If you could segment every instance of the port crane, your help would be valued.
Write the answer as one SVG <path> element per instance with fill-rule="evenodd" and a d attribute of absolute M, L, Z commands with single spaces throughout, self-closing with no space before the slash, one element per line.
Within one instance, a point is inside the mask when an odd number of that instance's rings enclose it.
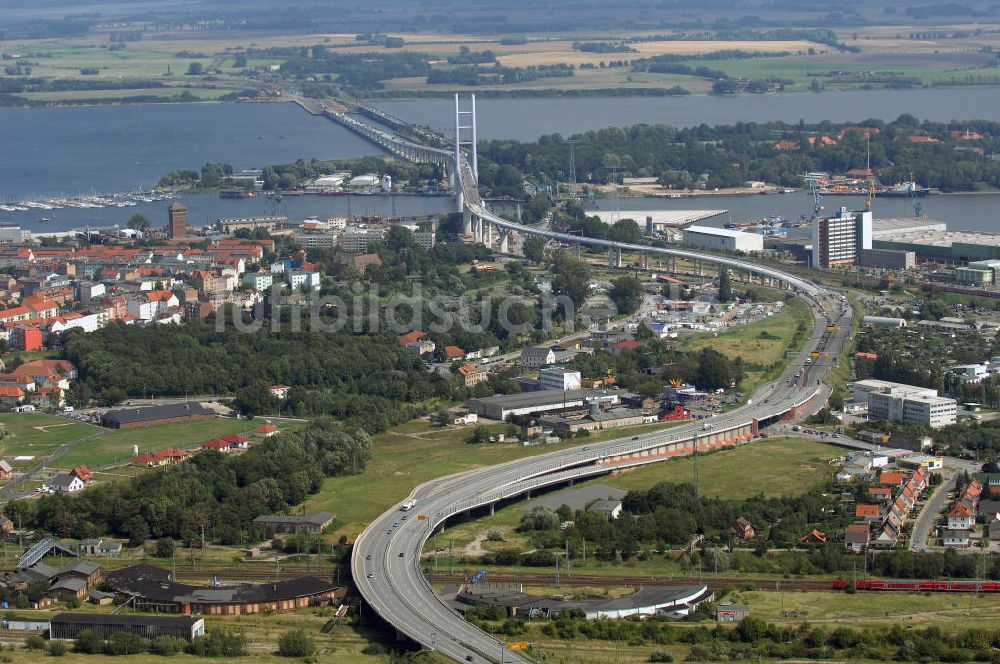
<path fill-rule="evenodd" d="M 807 223 L 811 225 L 819 216 L 823 208 L 821 204 L 821 196 L 817 187 L 816 180 L 811 178 L 809 181 L 809 192 L 813 199 L 813 211 Z"/>

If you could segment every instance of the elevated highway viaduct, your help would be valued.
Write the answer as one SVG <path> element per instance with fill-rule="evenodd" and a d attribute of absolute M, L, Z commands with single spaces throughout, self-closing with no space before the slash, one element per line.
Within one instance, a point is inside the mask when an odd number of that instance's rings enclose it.
<path fill-rule="evenodd" d="M 852 325 L 852 312 L 845 299 L 809 279 L 746 259 L 675 248 L 658 248 L 576 236 L 518 224 L 489 212 L 479 193 L 474 169 L 462 150 L 449 151 L 425 146 L 343 114 L 328 112 L 330 116 L 396 156 L 423 163 L 436 163 L 447 169 L 456 191 L 456 207 L 463 212 L 467 233 L 476 241 L 492 244 L 495 233 L 503 248 L 503 235 L 516 232 L 568 243 L 605 247 L 611 252 L 639 252 L 701 262 L 746 273 L 792 291 L 808 301 L 813 313 L 813 324 L 804 352 L 817 361 L 794 360 L 778 379 L 757 389 L 745 405 L 717 416 L 665 430 L 562 450 L 431 480 L 415 488 L 409 497 L 417 504 L 406 512 L 400 504 L 375 519 L 357 538 L 352 552 L 352 573 L 359 592 L 374 612 L 412 641 L 458 661 L 522 663 L 530 661 L 522 653 L 506 651 L 505 644 L 471 624 L 438 597 L 420 567 L 424 543 L 449 520 L 479 510 L 492 511 L 497 504 L 558 485 L 702 451 L 748 443 L 769 423 L 808 416 L 822 409 L 832 392 L 825 380 L 842 350 Z"/>

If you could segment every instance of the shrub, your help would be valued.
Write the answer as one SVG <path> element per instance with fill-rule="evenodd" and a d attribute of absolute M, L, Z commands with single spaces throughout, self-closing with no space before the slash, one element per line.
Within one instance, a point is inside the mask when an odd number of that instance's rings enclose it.
<path fill-rule="evenodd" d="M 103 652 L 104 646 L 103 639 L 93 630 L 81 630 L 77 636 L 74 643 L 74 651 L 86 654 L 99 654 Z"/>
<path fill-rule="evenodd" d="M 387 654 L 387 649 L 382 644 L 378 643 L 371 643 L 362 650 L 362 654 L 372 656 L 381 656 Z"/>
<path fill-rule="evenodd" d="M 150 651 L 156 655 L 165 656 L 172 656 L 184 650 L 186 644 L 185 640 L 174 637 L 164 635 L 156 637 L 151 643 Z"/>
<path fill-rule="evenodd" d="M 71 609 L 75 609 L 79 608 L 82 604 L 81 598 L 75 596 L 68 599 L 66 603 L 67 608 Z"/>
<path fill-rule="evenodd" d="M 105 652 L 110 655 L 118 656 L 133 655 L 148 651 L 150 647 L 150 641 L 135 634 L 124 632 L 115 632 L 105 646 Z"/>
<path fill-rule="evenodd" d="M 306 657 L 312 655 L 315 651 L 315 642 L 301 629 L 297 629 L 285 633 L 280 636 L 278 642 L 278 651 L 281 656 L 288 657 Z"/>
<path fill-rule="evenodd" d="M 196 638 L 186 649 L 187 653 L 200 657 L 241 657 L 247 654 L 247 642 L 244 635 L 223 630 L 211 631 L 205 636 Z"/>
<path fill-rule="evenodd" d="M 25 648 L 33 650 L 45 650 L 47 645 L 46 641 L 42 636 L 36 635 L 32 635 L 27 638 L 25 642 Z"/>
<path fill-rule="evenodd" d="M 155 556 L 159 558 L 169 558 L 173 557 L 175 550 L 175 544 L 173 538 L 161 538 L 156 542 L 155 549 Z"/>
<path fill-rule="evenodd" d="M 649 662 L 665 662 L 669 663 L 674 661 L 673 655 L 667 652 L 663 651 L 653 651 L 649 657 Z"/>
<path fill-rule="evenodd" d="M 48 652 L 50 656 L 61 657 L 65 655 L 68 649 L 66 643 L 61 640 L 53 640 L 48 643 Z"/>

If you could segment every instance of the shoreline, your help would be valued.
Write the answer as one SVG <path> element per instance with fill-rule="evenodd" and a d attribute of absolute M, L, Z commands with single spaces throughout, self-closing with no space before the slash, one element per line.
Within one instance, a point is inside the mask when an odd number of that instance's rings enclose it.
<path fill-rule="evenodd" d="M 779 96 L 814 95 L 835 95 L 845 93 L 886 92 L 894 89 L 888 87 L 878 88 L 834 89 L 768 92 L 763 94 L 718 94 L 710 92 L 689 92 L 685 94 L 670 93 L 670 88 L 601 88 L 590 90 L 545 89 L 517 90 L 477 89 L 473 87 L 442 91 L 400 90 L 371 98 L 372 103 L 420 102 L 418 101 L 449 99 L 457 92 L 461 94 L 474 93 L 482 99 L 557 99 L 561 100 L 607 98 L 649 99 L 699 97 L 726 99 L 754 99 Z M 82 108 L 192 104 L 264 104 L 297 102 L 291 97 L 263 100 L 239 100 L 197 99 L 193 100 L 165 99 L 158 101 L 145 100 L 133 102 L 124 101 L 82 100 L 78 103 L 67 101 L 59 101 L 13 106 L 0 106 L 0 110 L 29 110 L 59 108 Z M 899 92 L 946 89 L 1000 89 L 1000 84 L 982 85 L 930 86 L 913 87 Z"/>

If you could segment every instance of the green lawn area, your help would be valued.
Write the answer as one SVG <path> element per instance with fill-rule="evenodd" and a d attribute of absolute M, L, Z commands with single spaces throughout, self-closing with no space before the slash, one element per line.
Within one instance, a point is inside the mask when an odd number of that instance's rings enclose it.
<path fill-rule="evenodd" d="M 256 420 L 251 421 L 217 417 L 207 420 L 175 423 L 149 427 L 111 431 L 96 439 L 73 447 L 57 462 L 58 467 L 70 468 L 76 465 L 84 464 L 95 466 L 128 459 L 133 455 L 133 445 L 138 445 L 140 453 L 157 450 L 167 446 L 185 448 L 209 439 L 230 433 L 243 433 L 258 426 L 263 422 Z"/>
<path fill-rule="evenodd" d="M 786 622 L 796 624 L 805 621 L 812 623 L 827 622 L 859 622 L 869 625 L 891 626 L 895 624 L 911 624 L 932 623 L 943 628 L 961 629 L 975 627 L 993 627 L 1000 616 L 1000 596 L 985 594 L 981 595 L 938 593 L 881 593 L 803 592 L 740 591 L 726 597 L 727 601 L 749 605 L 752 615 L 771 622 Z M 798 611 L 800 615 L 782 616 L 782 610 L 786 612 Z"/>
<path fill-rule="evenodd" d="M 605 430 L 589 436 L 557 444 L 525 446 L 517 443 L 495 443 L 475 445 L 464 442 L 471 436 L 472 428 L 452 428 L 442 429 L 423 420 L 414 420 L 374 437 L 374 456 L 360 475 L 327 479 L 321 491 L 307 500 L 303 506 L 308 510 L 329 510 L 337 515 L 337 535 L 356 536 L 373 519 L 394 504 L 401 501 L 418 485 L 429 480 L 462 471 L 575 446 L 579 446 L 675 425 L 675 423 Z M 492 430 L 502 431 L 506 425 L 495 425 Z"/>
<path fill-rule="evenodd" d="M 827 462 L 841 455 L 841 451 L 834 447 L 804 439 L 765 439 L 735 448 L 712 453 L 699 458 L 699 487 L 702 495 L 740 500 L 758 496 L 773 497 L 799 494 L 832 477 L 836 469 Z M 526 549 L 530 547 L 529 535 L 517 532 L 516 528 L 523 514 L 522 501 L 499 508 L 494 515 L 462 522 L 453 522 L 441 536 L 428 542 L 427 551 L 453 543 L 456 559 L 471 542 L 478 540 L 481 551 L 469 551 L 470 555 L 509 548 Z M 693 460 L 689 457 L 662 461 L 634 471 L 595 479 L 590 482 L 631 490 L 647 489 L 660 482 L 690 483 L 693 476 Z M 661 573 L 675 574 L 681 572 L 673 561 L 665 558 L 650 562 Z M 485 536 L 493 529 L 503 534 L 504 542 L 484 541 Z M 621 569 L 620 574 L 637 573 L 631 560 L 629 566 Z M 577 483 L 579 488 L 587 483 Z"/>
<path fill-rule="evenodd" d="M 275 615 L 209 616 L 205 618 L 207 631 L 223 629 L 243 633 L 247 639 L 249 655 L 245 657 L 227 658 L 226 662 L 234 664 L 246 664 L 263 662 L 302 661 L 302 658 L 290 659 L 276 656 L 278 638 L 285 632 L 296 629 L 303 629 L 317 646 L 317 662 L 356 662 L 377 664 L 395 661 L 384 655 L 366 655 L 361 651 L 372 642 L 379 642 L 393 648 L 394 634 L 381 627 L 356 626 L 354 617 L 335 627 L 326 635 L 319 630 L 333 616 L 334 608 L 311 608 Z M 53 658 L 37 651 L 7 647 L 2 661 L 14 664 L 32 664 Z M 107 661 L 107 657 L 74 653 L 71 646 L 68 652 L 58 660 L 70 664 L 84 664 L 97 661 Z M 129 655 L 126 660 L 133 664 L 152 664 L 164 661 L 163 656 L 145 653 Z M 184 654 L 172 656 L 169 661 L 184 663 L 203 662 L 207 660 Z M 75 612 L 85 613 L 110 613 L 110 607 L 87 605 Z M 19 611 L 17 616 L 49 618 L 54 611 Z M 419 659 L 428 664 L 442 664 L 449 660 L 433 657 Z M 14 635 L 11 640 L 16 641 L 18 637 Z"/>
<path fill-rule="evenodd" d="M 799 324 L 811 325 L 811 314 L 807 303 L 801 298 L 786 299 L 783 311 L 745 326 L 730 329 L 714 337 L 709 333 L 701 333 L 684 338 L 683 345 L 687 351 L 699 351 L 705 347 L 710 347 L 730 358 L 742 357 L 744 363 L 765 366 L 777 364 L 777 369 L 767 372 L 748 368 L 741 389 L 747 394 L 769 378 L 776 377 L 784 367 L 788 350 Z"/>
<path fill-rule="evenodd" d="M 360 475 L 326 479 L 322 491 L 306 500 L 306 510 L 328 510 L 337 514 L 338 534 L 356 536 L 373 519 L 395 503 L 403 500 L 414 487 L 428 480 L 473 468 L 500 463 L 524 456 L 560 449 L 568 445 L 544 445 L 527 447 L 516 443 L 485 444 L 475 445 L 464 442 L 471 434 L 471 428 L 452 428 L 442 429 L 422 420 L 415 420 L 374 437 L 373 458 Z M 505 427 L 497 425 L 494 429 L 499 432 Z"/>
<path fill-rule="evenodd" d="M 22 455 L 27 456 L 44 457 L 50 454 L 63 443 L 78 440 L 101 433 L 100 429 L 39 413 L 16 413 L 11 412 L 0 415 L 0 430 L 5 434 L 0 443 L 0 455 L 10 457 Z"/>
<path fill-rule="evenodd" d="M 785 438 L 777 439 L 755 440 L 739 447 L 700 456 L 698 461 L 699 489 L 703 495 L 731 499 L 744 499 L 762 495 L 772 497 L 800 494 L 833 476 L 836 469 L 827 462 L 842 455 L 843 451 L 835 447 L 804 439 Z M 692 483 L 694 460 L 690 457 L 667 460 L 630 472 L 602 479 L 602 483 L 628 490 L 645 489 L 659 482 Z"/>

